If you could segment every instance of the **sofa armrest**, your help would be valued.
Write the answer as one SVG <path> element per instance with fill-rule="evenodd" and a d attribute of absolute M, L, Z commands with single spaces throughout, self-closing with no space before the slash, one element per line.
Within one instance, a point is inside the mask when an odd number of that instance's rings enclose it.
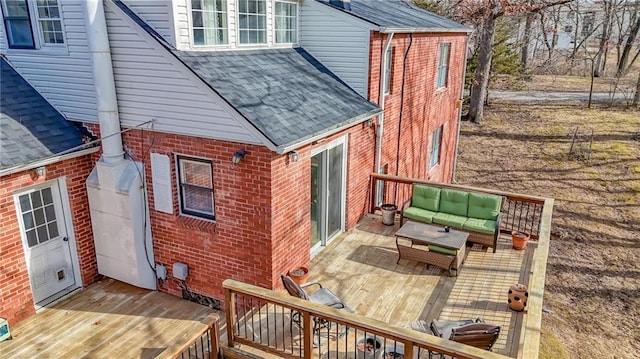
<path fill-rule="evenodd" d="M 403 203 L 402 208 L 400 215 L 401 215 L 400 220 L 400 225 L 401 227 L 404 223 L 404 211 L 411 206 L 411 198 Z"/>
<path fill-rule="evenodd" d="M 499 213 L 496 219 L 496 228 L 494 233 L 493 244 L 493 253 L 496 253 L 497 247 L 497 240 L 500 234 L 501 228 L 502 213 Z"/>

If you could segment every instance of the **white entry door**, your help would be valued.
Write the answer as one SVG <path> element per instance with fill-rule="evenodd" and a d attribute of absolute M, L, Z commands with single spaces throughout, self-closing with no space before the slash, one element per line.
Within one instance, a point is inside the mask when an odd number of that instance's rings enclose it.
<path fill-rule="evenodd" d="M 60 189 L 57 180 L 42 187 L 34 188 L 28 191 L 16 195 L 17 212 L 20 220 L 23 242 L 32 291 L 35 303 L 39 303 L 48 298 L 75 284 L 74 272 L 68 235 L 66 229 Z"/>

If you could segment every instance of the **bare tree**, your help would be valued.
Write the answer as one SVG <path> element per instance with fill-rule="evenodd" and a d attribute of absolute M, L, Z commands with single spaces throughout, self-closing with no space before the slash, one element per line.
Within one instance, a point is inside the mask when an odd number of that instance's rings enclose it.
<path fill-rule="evenodd" d="M 614 0 L 603 0 L 604 13 L 602 27 L 602 32 L 600 38 L 598 53 L 593 68 L 593 76 L 600 77 L 602 74 L 606 60 L 607 45 L 610 39 L 611 33 L 612 23 L 612 19 L 614 4 Z"/>
<path fill-rule="evenodd" d="M 635 108 L 640 108 L 640 70 L 638 73 L 637 85 L 636 83 L 635 93 L 632 104 Z"/>
<path fill-rule="evenodd" d="M 631 26 L 625 40 L 623 49 L 617 64 L 616 77 L 622 77 L 633 63 L 634 62 L 629 63 L 629 57 L 633 50 L 633 47 L 637 37 L 640 30 L 640 17 L 638 12 L 638 8 L 640 3 L 636 2 L 636 6 L 631 18 Z M 633 56 L 633 61 L 637 60 L 638 55 Z"/>

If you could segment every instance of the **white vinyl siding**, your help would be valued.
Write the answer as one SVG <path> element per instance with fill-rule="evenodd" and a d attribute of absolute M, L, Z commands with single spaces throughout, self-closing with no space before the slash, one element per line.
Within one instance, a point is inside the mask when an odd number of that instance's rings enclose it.
<path fill-rule="evenodd" d="M 300 15 L 299 44 L 342 80 L 363 97 L 368 98 L 369 53 L 370 31 L 374 29 L 371 25 L 349 15 L 314 1 L 304 1 L 301 6 Z"/>
<path fill-rule="evenodd" d="M 123 0 L 124 3 L 135 13 L 149 25 L 169 43 L 175 46 L 175 33 L 173 19 L 173 11 L 172 0 Z"/>
<path fill-rule="evenodd" d="M 437 82 L 436 87 L 437 89 L 446 87 L 447 83 L 450 47 L 450 43 L 441 43 L 439 50 L 439 58 L 437 72 Z"/>
<path fill-rule="evenodd" d="M 221 98 L 217 95 L 171 54 L 123 14 L 116 6 L 107 3 L 105 12 L 111 47 L 111 51 L 120 119 L 123 126 L 132 127 L 153 119 L 153 128 L 158 131 L 174 133 L 246 143 L 262 143 L 262 138 L 258 137 L 248 124 L 240 124 L 243 118 Z"/>
<path fill-rule="evenodd" d="M 56 49 L 44 47 L 38 50 L 8 49 L 4 26 L 0 26 L 0 51 L 7 55 L 8 59 L 25 78 L 52 104 L 70 120 L 88 122 L 97 122 L 97 110 L 91 59 L 88 51 L 87 32 L 85 24 L 83 0 L 64 0 L 59 3 L 66 43 L 60 47 L 60 44 L 52 44 Z"/>

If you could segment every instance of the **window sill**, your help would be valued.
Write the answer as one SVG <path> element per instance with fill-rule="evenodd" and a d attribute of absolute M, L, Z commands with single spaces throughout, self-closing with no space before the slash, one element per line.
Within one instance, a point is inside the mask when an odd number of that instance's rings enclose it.
<path fill-rule="evenodd" d="M 68 56 L 69 54 L 68 48 L 66 47 L 42 47 L 40 48 L 26 49 L 8 48 L 6 51 L 8 56 L 15 55 L 28 55 L 51 56 Z"/>
<path fill-rule="evenodd" d="M 179 226 L 183 228 L 204 232 L 212 233 L 216 233 L 216 229 L 217 225 L 215 221 L 206 220 L 200 218 L 183 215 L 182 214 L 177 217 L 176 221 Z"/>

